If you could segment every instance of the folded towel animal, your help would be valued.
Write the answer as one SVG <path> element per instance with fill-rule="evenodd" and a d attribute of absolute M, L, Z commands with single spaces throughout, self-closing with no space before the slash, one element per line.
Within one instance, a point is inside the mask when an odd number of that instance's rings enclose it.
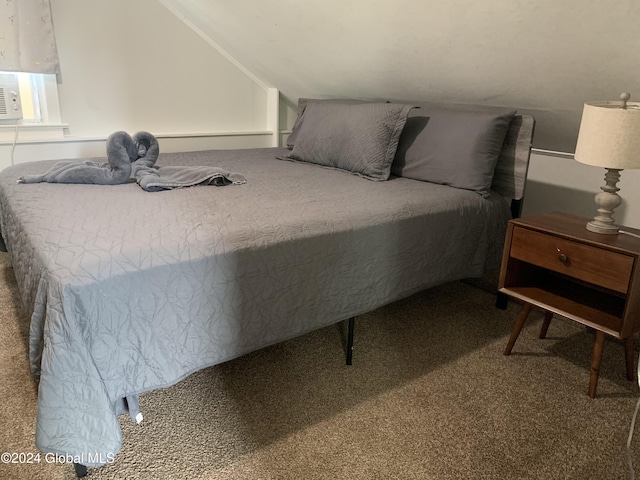
<path fill-rule="evenodd" d="M 222 186 L 247 182 L 242 174 L 230 172 L 214 166 L 191 166 L 181 167 L 175 166 L 155 167 L 159 154 L 159 145 L 155 136 L 143 130 L 131 136 L 122 130 L 108 136 L 106 147 L 108 162 L 101 164 L 91 161 L 59 161 L 45 173 L 40 175 L 27 175 L 19 178 L 17 183 L 62 183 L 116 185 L 126 183 L 132 175 L 141 188 L 150 192 L 201 185 L 211 185 Z"/>
<path fill-rule="evenodd" d="M 58 162 L 44 174 L 38 175 L 27 175 L 19 178 L 18 183 L 64 183 L 113 185 L 125 183 L 129 180 L 132 170 L 132 162 L 142 161 L 149 165 L 153 165 L 158 158 L 159 150 L 158 143 L 154 136 L 147 132 L 138 132 L 132 138 L 127 132 L 119 131 L 110 135 L 107 140 L 106 147 L 108 163 L 101 164 L 91 161 L 80 162 L 67 160 Z"/>

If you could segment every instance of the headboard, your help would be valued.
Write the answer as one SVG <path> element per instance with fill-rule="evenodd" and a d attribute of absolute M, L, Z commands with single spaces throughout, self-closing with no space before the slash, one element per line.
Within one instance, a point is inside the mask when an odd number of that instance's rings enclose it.
<path fill-rule="evenodd" d="M 506 197 L 512 199 L 511 208 L 513 218 L 519 217 L 522 209 L 522 201 L 524 196 L 525 186 L 528 171 L 535 121 L 532 116 L 524 115 L 516 115 L 512 120 L 508 129 L 494 174 L 492 189 Z"/>

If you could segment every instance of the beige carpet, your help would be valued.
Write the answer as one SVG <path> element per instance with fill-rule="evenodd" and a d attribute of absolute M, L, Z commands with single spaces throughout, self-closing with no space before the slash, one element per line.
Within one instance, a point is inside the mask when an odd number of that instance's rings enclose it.
<path fill-rule="evenodd" d="M 141 406 L 146 419 L 139 426 L 122 416 L 125 444 L 112 465 L 89 470 L 89 479 L 464 479 L 628 479 L 626 440 L 639 389 L 636 383 L 625 381 L 623 347 L 613 340 L 606 341 L 597 399 L 587 397 L 592 334 L 565 319 L 553 319 L 547 340 L 536 338 L 542 315 L 535 311 L 509 358 L 501 355 L 519 306 L 511 303 L 507 311 L 496 310 L 492 294 L 466 283 L 453 283 L 416 295 L 357 319 L 353 367 L 344 366 L 344 325 L 332 326 L 195 374 L 171 388 L 142 395 Z M 27 320 L 21 307 L 7 255 L 0 254 L 0 452 L 33 452 L 37 388 L 29 376 L 27 356 Z M 43 459 L 39 465 L 0 464 L 1 479 L 74 479 L 72 465 L 46 464 Z M 633 463 L 640 472 L 640 432 L 633 441 Z"/>

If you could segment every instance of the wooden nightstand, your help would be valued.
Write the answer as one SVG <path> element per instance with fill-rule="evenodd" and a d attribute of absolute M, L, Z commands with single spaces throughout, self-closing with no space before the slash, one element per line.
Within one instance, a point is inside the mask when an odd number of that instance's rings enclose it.
<path fill-rule="evenodd" d="M 636 378 L 633 350 L 633 335 L 640 330 L 640 239 L 629 234 L 608 235 L 589 232 L 585 226 L 590 219 L 559 213 L 551 213 L 509 221 L 499 281 L 499 291 L 523 301 L 523 306 L 517 318 L 504 353 L 509 356 L 533 304 L 546 311 L 540 335 L 543 339 L 554 313 L 591 327 L 595 332 L 588 393 L 591 398 L 595 397 L 605 334 L 621 339 L 625 347 L 626 375 L 630 381 Z M 621 230 L 640 236 L 640 230 L 620 226 Z"/>

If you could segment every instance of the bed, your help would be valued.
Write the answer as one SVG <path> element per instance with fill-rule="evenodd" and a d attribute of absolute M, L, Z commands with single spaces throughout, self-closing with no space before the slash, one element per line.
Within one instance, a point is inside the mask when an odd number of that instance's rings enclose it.
<path fill-rule="evenodd" d="M 0 172 L 0 223 L 3 244 L 9 253 L 23 303 L 30 317 L 30 366 L 39 380 L 36 445 L 39 450 L 73 457 L 76 463 L 97 467 L 111 460 L 122 445 L 119 414 L 138 414 L 136 400 L 141 393 L 173 385 L 193 372 L 304 333 L 355 317 L 429 287 L 464 278 L 477 277 L 499 266 L 507 221 L 520 210 L 535 120 L 512 112 L 464 112 L 301 100 L 299 116 L 287 147 L 159 154 L 158 165 L 193 166 L 211 165 L 244 175 L 246 184 L 171 189 L 150 194 L 131 181 L 119 185 L 47 184 L 16 184 L 20 176 L 41 173 L 56 162 L 30 162 L 9 167 Z M 433 126 L 428 143 L 446 136 L 437 128 L 455 129 L 450 136 L 463 145 L 477 124 L 489 119 L 504 126 L 493 141 L 494 157 L 487 188 L 465 188 L 449 185 L 460 180 L 420 179 L 412 163 L 420 152 L 411 150 Z M 383 160 L 373 168 L 366 162 L 377 155 Z M 463 164 L 449 164 L 455 178 Z"/>

